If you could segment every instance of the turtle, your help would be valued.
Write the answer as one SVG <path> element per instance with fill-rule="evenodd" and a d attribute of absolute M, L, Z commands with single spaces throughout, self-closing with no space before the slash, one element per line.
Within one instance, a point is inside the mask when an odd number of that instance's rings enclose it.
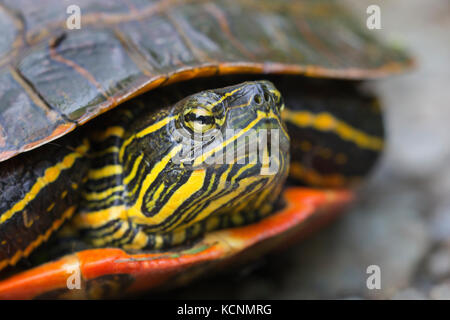
<path fill-rule="evenodd" d="M 361 82 L 401 72 L 413 66 L 413 61 L 402 48 L 379 41 L 336 1 L 277 1 L 261 0 L 225 1 L 177 0 L 79 1 L 80 29 L 69 27 L 67 11 L 70 2 L 51 0 L 38 4 L 29 0 L 5 1 L 0 6 L 2 40 L 0 44 L 0 293 L 0 298 L 103 298 L 129 295 L 181 286 L 208 273 L 239 266 L 274 249 L 284 247 L 304 237 L 337 216 L 355 198 L 355 188 L 374 166 L 384 146 L 383 114 L 378 100 Z"/>

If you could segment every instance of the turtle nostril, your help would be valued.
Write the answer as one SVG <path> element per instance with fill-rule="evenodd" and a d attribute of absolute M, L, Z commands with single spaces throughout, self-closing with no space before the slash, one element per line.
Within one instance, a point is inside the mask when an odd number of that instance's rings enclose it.
<path fill-rule="evenodd" d="M 264 99 L 266 102 L 270 102 L 271 101 L 271 97 L 269 93 L 268 92 L 264 92 Z"/>

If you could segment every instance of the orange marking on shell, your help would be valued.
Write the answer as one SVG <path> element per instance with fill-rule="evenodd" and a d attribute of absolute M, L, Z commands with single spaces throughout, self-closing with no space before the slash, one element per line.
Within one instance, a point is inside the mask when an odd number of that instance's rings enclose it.
<path fill-rule="evenodd" d="M 244 62 L 240 63 L 238 62 L 234 62 L 232 63 L 223 63 L 219 64 L 219 74 L 223 75 L 230 74 L 234 74 L 243 73 L 241 74 L 249 73 L 253 73 L 257 74 L 264 73 L 264 69 L 265 69 L 264 65 L 260 63 L 250 63 Z"/>
<path fill-rule="evenodd" d="M 75 128 L 75 124 L 69 123 L 64 123 L 66 124 L 59 125 L 48 137 L 38 140 L 37 140 L 26 145 L 26 150 L 30 150 L 41 145 L 46 142 L 49 141 L 53 140 L 57 138 L 74 129 Z"/>
<path fill-rule="evenodd" d="M 73 130 L 77 126 L 72 123 L 66 123 L 60 125 L 56 128 L 54 130 L 49 136 L 29 143 L 16 150 L 8 150 L 0 152 L 0 161 L 6 160 L 22 152 L 31 150 L 35 148 L 40 146 L 45 143 L 53 140 Z"/>
<path fill-rule="evenodd" d="M 199 77 L 203 77 L 212 76 L 216 74 L 217 74 L 217 66 L 213 65 L 206 65 L 196 68 L 184 68 L 168 76 L 168 78 L 164 85 L 168 85 L 176 82 L 183 81 Z"/>

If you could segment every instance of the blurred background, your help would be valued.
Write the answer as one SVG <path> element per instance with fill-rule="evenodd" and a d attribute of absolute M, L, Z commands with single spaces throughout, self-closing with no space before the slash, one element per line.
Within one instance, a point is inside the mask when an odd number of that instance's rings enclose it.
<path fill-rule="evenodd" d="M 270 255 L 243 269 L 198 282 L 188 287 L 163 294 L 168 298 L 305 299 L 450 299 L 450 2 L 446 0 L 343 0 L 364 25 L 367 17 L 366 10 L 369 5 L 376 4 L 381 8 L 381 30 L 372 31 L 389 42 L 407 47 L 417 63 L 415 70 L 403 75 L 368 83 L 380 97 L 385 108 L 388 140 L 387 149 L 376 170 L 361 191 L 360 199 L 342 218 L 305 241 L 283 252 Z M 381 289 L 370 290 L 366 288 L 367 267 L 374 264 L 381 267 Z"/>

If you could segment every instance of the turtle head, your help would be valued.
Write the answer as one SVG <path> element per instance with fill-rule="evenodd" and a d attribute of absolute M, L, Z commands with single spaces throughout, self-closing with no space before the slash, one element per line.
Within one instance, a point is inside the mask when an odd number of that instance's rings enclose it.
<path fill-rule="evenodd" d="M 185 164 L 190 164 L 194 168 L 223 164 L 228 165 L 241 164 L 243 157 L 253 163 L 257 156 L 275 158 L 288 153 L 289 138 L 280 115 L 284 105 L 283 100 L 280 93 L 270 81 L 255 81 L 218 89 L 204 91 L 193 95 L 179 102 L 174 108 L 173 114 L 178 114 L 176 125 L 171 132 L 176 141 L 183 143 L 183 157 L 181 161 Z"/>
<path fill-rule="evenodd" d="M 158 112 L 163 116 L 159 120 L 167 124 L 158 126 L 160 133 L 148 137 L 147 141 L 141 139 L 142 146 L 141 151 L 145 149 L 148 167 L 145 173 L 149 180 L 146 185 L 141 187 L 142 199 L 140 213 L 131 218 L 135 223 L 145 226 L 146 230 L 160 234 L 176 244 L 174 239 L 181 239 L 214 229 L 234 226 L 253 221 L 271 212 L 280 195 L 284 181 L 287 176 L 289 159 L 289 139 L 281 117 L 283 102 L 280 94 L 273 84 L 267 81 L 255 81 L 218 89 L 208 90 L 186 97 L 164 112 Z M 133 168 L 132 164 L 125 167 Z"/>
<path fill-rule="evenodd" d="M 178 162 L 187 168 L 194 170 L 212 168 L 226 170 L 247 168 L 254 180 L 265 175 L 281 175 L 286 168 L 286 158 L 289 154 L 289 138 L 281 117 L 281 111 L 285 107 L 280 93 L 270 81 L 255 81 L 218 89 L 204 91 L 193 95 L 179 102 L 174 108 L 174 113 L 179 115 L 175 126 L 170 134 L 182 145 L 182 151 L 172 161 Z"/>

